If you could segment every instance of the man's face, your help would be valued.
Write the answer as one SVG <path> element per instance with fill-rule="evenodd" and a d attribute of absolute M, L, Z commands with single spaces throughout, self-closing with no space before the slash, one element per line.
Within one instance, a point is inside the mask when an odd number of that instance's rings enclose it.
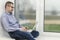
<path fill-rule="evenodd" d="M 6 8 L 8 12 L 12 12 L 14 7 L 13 8 L 13 4 L 8 4 L 6 7 Z"/>

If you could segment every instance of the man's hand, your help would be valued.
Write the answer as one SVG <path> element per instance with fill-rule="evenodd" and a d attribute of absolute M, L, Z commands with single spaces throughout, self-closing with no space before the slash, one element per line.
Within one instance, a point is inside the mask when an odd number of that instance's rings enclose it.
<path fill-rule="evenodd" d="M 27 27 L 21 27 L 20 30 L 23 31 L 27 31 L 28 30 Z"/>

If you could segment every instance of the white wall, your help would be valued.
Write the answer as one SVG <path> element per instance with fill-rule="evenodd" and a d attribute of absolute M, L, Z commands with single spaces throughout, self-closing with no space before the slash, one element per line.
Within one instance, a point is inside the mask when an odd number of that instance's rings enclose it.
<path fill-rule="evenodd" d="M 3 11 L 4 7 L 3 8 L 4 4 L 4 0 L 0 0 L 0 18 Z"/>

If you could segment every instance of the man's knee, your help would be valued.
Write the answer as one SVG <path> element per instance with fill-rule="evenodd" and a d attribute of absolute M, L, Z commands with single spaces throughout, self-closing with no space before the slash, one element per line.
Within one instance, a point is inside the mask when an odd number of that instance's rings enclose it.
<path fill-rule="evenodd" d="M 34 30 L 30 33 L 33 35 L 34 39 L 35 38 L 39 36 L 39 32 Z"/>

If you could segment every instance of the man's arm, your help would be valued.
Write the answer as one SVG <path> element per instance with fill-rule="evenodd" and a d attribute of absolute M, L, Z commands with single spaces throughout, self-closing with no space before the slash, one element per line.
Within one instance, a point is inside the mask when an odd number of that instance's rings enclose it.
<path fill-rule="evenodd" d="M 2 16 L 1 19 L 1 23 L 5 30 L 7 31 L 9 26 L 8 20 L 7 20 L 6 16 Z"/>

